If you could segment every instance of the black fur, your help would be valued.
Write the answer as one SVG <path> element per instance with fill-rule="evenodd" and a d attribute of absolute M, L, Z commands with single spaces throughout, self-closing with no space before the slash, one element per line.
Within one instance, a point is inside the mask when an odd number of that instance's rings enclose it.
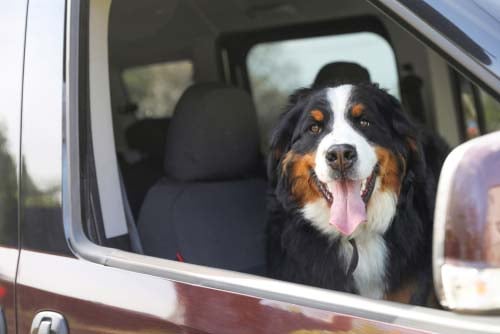
<path fill-rule="evenodd" d="M 372 120 L 377 126 L 363 134 L 372 142 L 376 143 L 405 158 L 406 172 L 403 177 L 401 191 L 395 216 L 391 225 L 384 236 L 388 251 L 386 277 L 387 293 L 395 290 L 409 280 L 417 278 L 421 283 L 411 302 L 418 304 L 424 303 L 432 283 L 430 276 L 431 270 L 432 226 L 436 185 L 441 165 L 448 151 L 446 144 L 410 121 L 402 110 L 399 101 L 376 85 L 364 84 L 355 87 L 351 99 L 362 103 L 370 109 Z M 297 146 L 301 139 L 297 129 L 301 128 L 310 105 L 320 102 L 324 95 L 321 90 L 302 89 L 291 96 L 287 109 L 280 119 L 273 133 L 271 141 L 271 151 L 268 161 L 268 175 L 270 182 L 269 205 L 270 218 L 268 228 L 268 254 L 269 274 L 275 278 L 335 290 L 357 293 L 353 280 L 347 277 L 345 265 L 338 253 L 339 240 L 332 240 L 320 232 L 304 218 L 300 211 L 301 207 L 290 194 L 290 180 L 282 172 L 281 163 L 286 153 Z"/>

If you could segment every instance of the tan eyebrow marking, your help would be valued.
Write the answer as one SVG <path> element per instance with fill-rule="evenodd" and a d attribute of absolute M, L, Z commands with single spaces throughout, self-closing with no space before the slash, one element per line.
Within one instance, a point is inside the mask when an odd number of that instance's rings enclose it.
<path fill-rule="evenodd" d="M 319 121 L 317 122 L 323 121 L 324 117 L 324 115 L 320 110 L 316 109 L 314 111 L 313 109 L 310 113 L 314 120 Z"/>
<path fill-rule="evenodd" d="M 364 105 L 360 103 L 359 103 L 355 105 L 354 105 L 351 110 L 351 113 L 353 117 L 360 117 L 364 110 Z"/>

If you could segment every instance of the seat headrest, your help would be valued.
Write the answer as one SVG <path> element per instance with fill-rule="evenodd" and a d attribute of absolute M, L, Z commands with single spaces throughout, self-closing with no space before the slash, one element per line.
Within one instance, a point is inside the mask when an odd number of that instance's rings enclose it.
<path fill-rule="evenodd" d="M 258 128 L 256 114 L 252 100 L 248 93 L 243 90 L 216 83 L 194 84 L 186 90 L 176 105 L 175 111 L 169 125 L 166 141 L 166 148 L 164 165 L 167 176 L 180 181 L 204 181 L 227 180 L 252 176 L 259 164 L 259 145 Z"/>
<path fill-rule="evenodd" d="M 316 88 L 339 84 L 357 84 L 371 81 L 370 75 L 367 69 L 357 63 L 347 62 L 333 62 L 325 65 L 321 68 L 316 77 L 312 86 Z"/>

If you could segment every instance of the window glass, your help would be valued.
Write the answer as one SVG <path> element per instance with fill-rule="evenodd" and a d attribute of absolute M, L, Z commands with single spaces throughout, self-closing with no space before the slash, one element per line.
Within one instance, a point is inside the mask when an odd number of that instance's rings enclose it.
<path fill-rule="evenodd" d="M 1 94 L 0 103 L 0 170 L 1 174 L 0 187 L 0 246 L 16 246 L 18 235 L 17 227 L 18 215 L 18 186 L 20 139 L 22 82 L 26 9 L 28 5 L 26 1 L 0 2 L 0 44 L 2 48 L 0 55 L 0 90 Z"/>
<path fill-rule="evenodd" d="M 453 72 L 456 79 L 458 102 L 457 100 L 458 109 L 461 113 L 465 138 L 467 140 L 481 135 L 487 133 L 500 130 L 500 102 L 461 75 L 456 72 Z"/>
<path fill-rule="evenodd" d="M 478 116 L 477 106 L 475 105 L 473 87 L 471 83 L 462 78 L 460 81 L 460 97 L 465 126 L 465 136 L 467 140 L 475 137 L 479 136 L 481 132 L 480 130 Z"/>
<path fill-rule="evenodd" d="M 136 118 L 154 118 L 171 117 L 176 103 L 185 89 L 191 85 L 193 76 L 193 64 L 189 61 L 184 60 L 182 61 L 170 62 L 130 68 L 124 71 L 123 78 L 131 101 L 137 105 Z"/>
<path fill-rule="evenodd" d="M 500 130 L 500 102 L 489 95 L 482 90 L 480 90 L 480 96 L 483 107 L 486 131 L 489 132 Z"/>
<path fill-rule="evenodd" d="M 334 62 L 352 62 L 360 65 L 368 71 L 372 82 L 378 83 L 396 97 L 400 97 L 397 67 L 393 50 L 386 40 L 377 34 L 367 32 L 281 41 L 258 44 L 250 50 L 247 61 L 249 76 L 263 138 L 263 147 L 266 148 L 269 132 L 281 112 L 289 94 L 298 88 L 310 86 L 318 73 L 324 65 Z"/>

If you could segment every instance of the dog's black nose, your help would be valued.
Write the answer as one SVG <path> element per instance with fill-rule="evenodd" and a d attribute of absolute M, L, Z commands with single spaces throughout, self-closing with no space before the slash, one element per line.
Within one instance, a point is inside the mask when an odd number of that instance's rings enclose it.
<path fill-rule="evenodd" d="M 355 147 L 351 145 L 345 144 L 338 145 L 333 145 L 327 150 L 326 155 L 326 159 L 329 166 L 333 169 L 337 171 L 343 172 L 347 170 L 353 166 L 357 159 L 357 153 Z"/>

